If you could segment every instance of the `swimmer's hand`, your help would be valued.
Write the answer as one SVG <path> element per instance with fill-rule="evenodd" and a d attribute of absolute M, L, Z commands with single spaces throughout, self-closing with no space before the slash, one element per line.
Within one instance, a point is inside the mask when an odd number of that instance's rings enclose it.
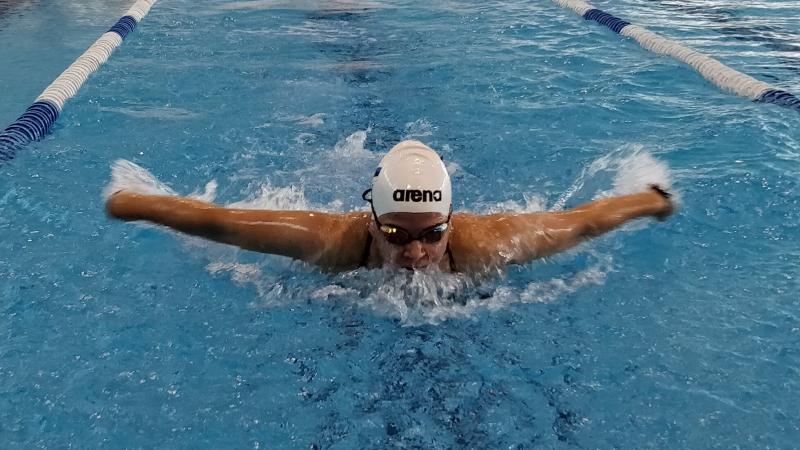
<path fill-rule="evenodd" d="M 133 220 L 139 220 L 135 213 L 138 199 L 143 196 L 128 191 L 120 190 L 113 193 L 106 202 L 106 211 L 109 216 L 122 220 L 128 221 Z"/>
<path fill-rule="evenodd" d="M 650 184 L 649 187 L 653 193 L 658 196 L 653 198 L 657 203 L 656 211 L 653 215 L 657 220 L 662 221 L 666 220 L 675 210 L 675 204 L 672 198 L 674 196 L 657 184 Z"/>
<path fill-rule="evenodd" d="M 127 193 L 122 190 L 118 190 L 108 197 L 106 201 L 106 211 L 108 215 L 115 218 L 124 220 L 124 216 L 123 212 L 124 210 L 125 196 L 129 193 Z"/>

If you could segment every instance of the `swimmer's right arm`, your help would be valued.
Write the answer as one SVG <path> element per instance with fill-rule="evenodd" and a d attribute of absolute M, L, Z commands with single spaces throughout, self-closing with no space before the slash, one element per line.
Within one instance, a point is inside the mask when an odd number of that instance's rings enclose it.
<path fill-rule="evenodd" d="M 339 253 L 335 247 L 344 233 L 348 233 L 348 216 L 306 211 L 281 211 L 232 209 L 193 199 L 169 196 L 145 195 L 122 191 L 111 196 L 106 205 L 107 212 L 113 217 L 127 221 L 143 220 L 166 226 L 181 232 L 240 247 L 249 250 L 286 256 L 321 265 L 339 265 L 330 259 Z"/>

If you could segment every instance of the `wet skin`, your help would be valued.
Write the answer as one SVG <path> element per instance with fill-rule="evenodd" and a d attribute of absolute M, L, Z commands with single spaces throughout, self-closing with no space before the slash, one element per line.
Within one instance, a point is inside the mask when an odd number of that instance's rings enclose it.
<path fill-rule="evenodd" d="M 647 217 L 663 220 L 673 212 L 674 205 L 667 194 L 654 187 L 639 193 L 596 200 L 565 211 L 481 215 L 458 213 L 452 215 L 449 228 L 439 242 L 427 243 L 416 240 L 403 245 L 388 243 L 369 212 L 358 212 L 338 214 L 312 211 L 283 211 L 234 209 L 182 197 L 145 195 L 122 191 L 110 196 L 106 206 L 111 216 L 125 221 L 144 220 L 170 227 L 178 231 L 255 251 L 292 257 L 332 271 L 350 270 L 365 264 L 370 267 L 390 266 L 414 269 L 437 267 L 441 270 L 474 273 L 487 273 L 502 269 L 509 264 L 521 264 L 568 249 L 584 241 L 612 230 L 631 220 Z M 391 213 L 379 217 L 382 223 L 406 229 L 413 236 L 447 219 L 439 213 Z M 364 260 L 368 233 L 374 239 Z M 445 257 L 448 247 L 456 266 L 451 268 L 449 258 Z"/>

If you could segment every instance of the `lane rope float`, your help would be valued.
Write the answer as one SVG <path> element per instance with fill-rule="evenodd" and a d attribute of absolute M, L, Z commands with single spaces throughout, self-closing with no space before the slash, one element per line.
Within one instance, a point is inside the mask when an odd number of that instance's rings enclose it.
<path fill-rule="evenodd" d="M 107 61 L 111 54 L 135 28 L 138 23 L 145 17 L 157 0 L 138 0 L 113 26 L 96 41 L 47 87 L 35 101 L 20 117 L 0 133 L 0 165 L 14 159 L 18 151 L 30 142 L 40 139 L 48 133 L 52 125 L 57 119 L 66 102 L 75 95 L 91 74 Z"/>
<path fill-rule="evenodd" d="M 607 27 L 616 33 L 636 40 L 640 46 L 654 53 L 666 55 L 685 63 L 693 68 L 709 81 L 724 90 L 750 99 L 757 102 L 770 103 L 794 109 L 800 112 L 800 99 L 791 93 L 754 78 L 731 68 L 709 56 L 619 18 L 599 9 L 581 0 L 552 0 L 560 6 L 572 10 L 587 20 L 591 20 Z"/>

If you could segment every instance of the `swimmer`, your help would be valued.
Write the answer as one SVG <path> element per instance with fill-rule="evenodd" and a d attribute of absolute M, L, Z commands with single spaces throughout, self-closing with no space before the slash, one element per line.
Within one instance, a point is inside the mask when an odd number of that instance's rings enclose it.
<path fill-rule="evenodd" d="M 435 151 L 419 141 L 408 140 L 399 143 L 384 156 L 374 174 L 371 186 L 362 196 L 371 206 L 370 211 L 337 214 L 312 211 L 289 211 L 233 209 L 182 197 L 139 194 L 122 190 L 115 193 L 107 201 L 107 211 L 113 217 L 127 221 L 143 220 L 166 226 L 181 232 L 254 251 L 287 256 L 333 271 L 351 270 L 360 267 L 394 267 L 412 269 L 437 268 L 443 272 L 483 273 L 499 270 L 510 264 L 522 264 L 566 250 L 588 239 L 601 235 L 637 218 L 652 217 L 663 220 L 673 212 L 674 206 L 669 193 L 655 185 L 640 193 L 596 200 L 566 211 L 480 215 L 452 212 L 450 178 L 441 159 Z"/>

